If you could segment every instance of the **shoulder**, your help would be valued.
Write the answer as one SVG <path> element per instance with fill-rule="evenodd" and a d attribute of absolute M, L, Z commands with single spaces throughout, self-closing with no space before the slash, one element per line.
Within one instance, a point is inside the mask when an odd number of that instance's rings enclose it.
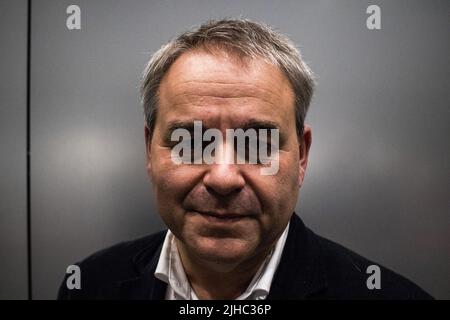
<path fill-rule="evenodd" d="M 100 267 L 114 263 L 131 263 L 133 258 L 140 252 L 145 249 L 155 249 L 163 242 L 166 232 L 167 231 L 160 231 L 160 232 L 130 241 L 122 242 L 92 254 L 80 262 L 81 265 L 92 267 Z"/>
<path fill-rule="evenodd" d="M 58 293 L 58 299 L 89 299 L 99 295 L 98 289 L 111 287 L 120 282 L 135 277 L 139 274 L 138 266 L 136 260 L 143 251 L 151 259 L 158 253 L 167 231 L 163 231 L 147 236 L 130 241 L 120 243 L 94 253 L 76 264 L 80 268 L 82 289 L 80 290 L 68 290 L 66 285 L 67 275 L 63 280 Z M 109 288 L 108 292 L 113 292 Z"/>
<path fill-rule="evenodd" d="M 366 299 L 432 299 L 432 297 L 418 286 L 409 280 L 393 271 L 354 252 L 332 241 L 317 235 L 307 228 L 308 236 L 314 239 L 318 245 L 319 251 L 328 283 L 328 297 L 333 298 Z M 379 280 L 378 287 L 369 289 L 369 285 Z"/>

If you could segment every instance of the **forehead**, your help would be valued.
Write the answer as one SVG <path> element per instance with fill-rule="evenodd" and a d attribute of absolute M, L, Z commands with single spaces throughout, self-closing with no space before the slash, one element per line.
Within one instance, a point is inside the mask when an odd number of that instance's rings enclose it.
<path fill-rule="evenodd" d="M 199 50 L 185 53 L 176 60 L 167 73 L 161 83 L 159 91 L 159 117 L 168 122 L 173 118 L 195 119 L 216 120 L 220 119 L 229 121 L 240 120 L 244 121 L 249 117 L 278 122 L 280 126 L 287 125 L 291 121 L 295 122 L 294 111 L 294 95 L 290 83 L 283 73 L 276 67 L 265 62 L 261 59 L 250 59 L 242 61 L 224 52 L 213 54 Z"/>

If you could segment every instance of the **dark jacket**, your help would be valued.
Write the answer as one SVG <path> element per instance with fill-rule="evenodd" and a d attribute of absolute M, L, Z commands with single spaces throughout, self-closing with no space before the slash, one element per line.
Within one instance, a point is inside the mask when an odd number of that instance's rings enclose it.
<path fill-rule="evenodd" d="M 407 279 L 381 266 L 381 289 L 369 290 L 366 283 L 369 276 L 366 272 L 368 266 L 374 263 L 339 245 L 317 235 L 307 228 L 296 214 L 293 214 L 285 247 L 267 299 L 431 299 L 432 297 Z M 68 290 L 64 279 L 58 294 L 58 299 L 164 299 L 167 284 L 157 279 L 154 275 L 166 233 L 164 231 L 140 239 L 119 244 L 90 256 L 79 264 L 81 272 L 81 289 Z"/>

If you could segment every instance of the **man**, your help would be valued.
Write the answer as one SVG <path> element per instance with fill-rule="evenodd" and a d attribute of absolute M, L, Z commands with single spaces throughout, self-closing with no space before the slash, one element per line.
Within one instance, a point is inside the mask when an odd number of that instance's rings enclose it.
<path fill-rule="evenodd" d="M 314 83 L 312 73 L 290 40 L 264 25 L 246 20 L 222 20 L 207 23 L 193 31 L 184 33 L 154 54 L 145 71 L 142 86 L 142 97 L 146 121 L 145 130 L 148 174 L 155 188 L 158 211 L 169 230 L 137 240 L 117 245 L 93 255 L 80 263 L 82 286 L 80 290 L 68 290 L 64 281 L 58 294 L 61 299 L 343 299 L 349 298 L 428 299 L 429 295 L 407 280 L 330 241 L 316 235 L 306 227 L 294 212 L 300 188 L 304 180 L 312 138 L 311 128 L 304 121 L 313 92 Z M 371 280 L 366 272 L 369 266 L 375 270 L 379 279 Z M 233 142 L 243 137 L 240 150 Z M 268 146 L 272 152 L 264 154 Z"/>

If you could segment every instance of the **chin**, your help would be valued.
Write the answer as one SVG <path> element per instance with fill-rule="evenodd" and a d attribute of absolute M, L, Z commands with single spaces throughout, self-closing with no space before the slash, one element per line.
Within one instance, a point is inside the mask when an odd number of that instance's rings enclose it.
<path fill-rule="evenodd" d="M 206 262 L 208 261 L 214 264 L 224 265 L 234 265 L 239 263 L 246 259 L 253 254 L 255 247 L 251 241 L 242 239 L 219 238 L 203 237 L 193 242 L 192 250 L 194 250 L 197 256 Z"/>

